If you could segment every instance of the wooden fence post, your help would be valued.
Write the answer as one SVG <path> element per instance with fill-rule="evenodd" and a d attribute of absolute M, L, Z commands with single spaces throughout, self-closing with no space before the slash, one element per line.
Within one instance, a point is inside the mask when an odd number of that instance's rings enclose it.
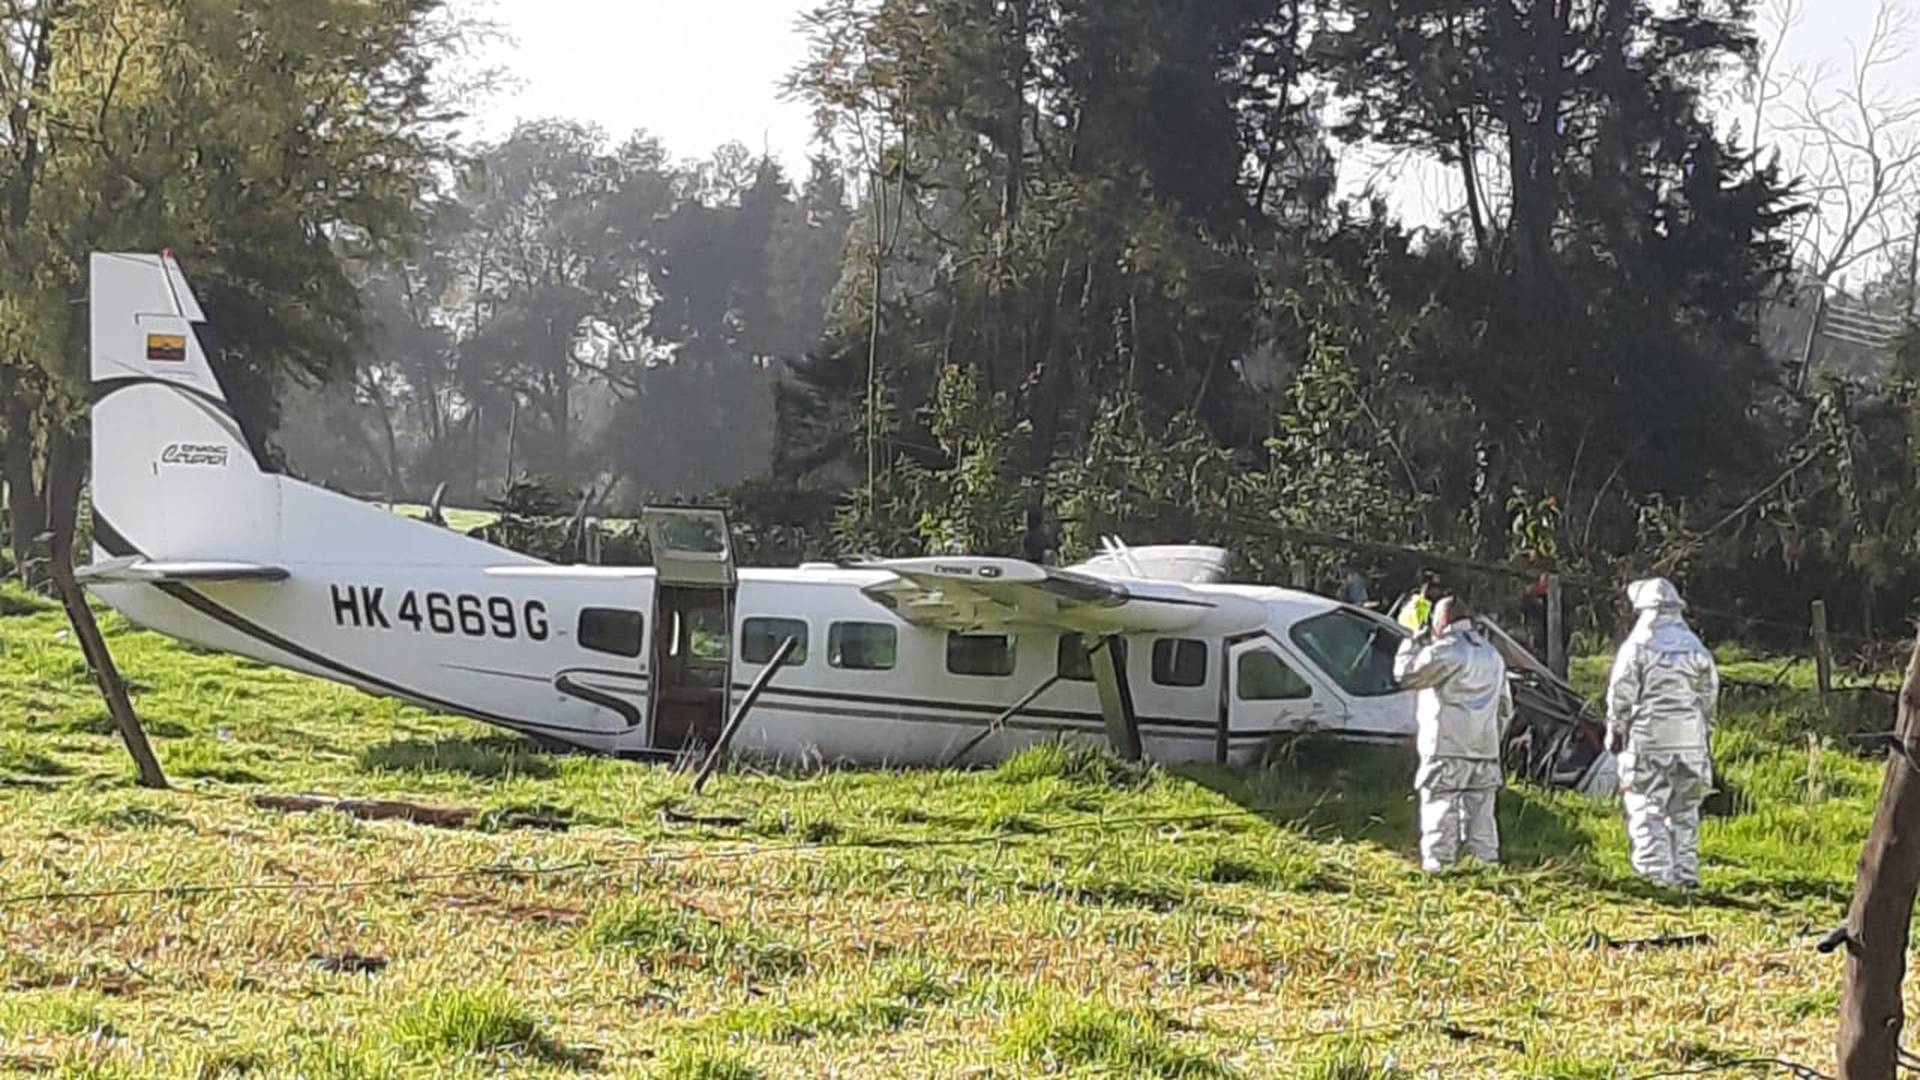
<path fill-rule="evenodd" d="M 1826 607 L 1823 600 L 1815 599 L 1811 604 L 1812 635 L 1816 661 L 1818 689 L 1823 705 L 1832 692 L 1832 656 Z"/>
<path fill-rule="evenodd" d="M 1568 661 L 1564 628 L 1563 583 L 1559 574 L 1548 574 L 1547 581 L 1546 609 L 1548 666 L 1556 677 L 1565 680 L 1568 675 Z"/>
<path fill-rule="evenodd" d="M 1916 892 L 1920 887 L 1920 773 L 1913 756 L 1920 747 L 1920 649 L 1918 645 L 1908 666 L 1900 696 L 1891 745 L 1872 824 L 1859 862 L 1843 938 L 1846 953 L 1836 1046 L 1839 1080 L 1882 1080 L 1896 1075 L 1905 1016 L 1901 992 Z"/>

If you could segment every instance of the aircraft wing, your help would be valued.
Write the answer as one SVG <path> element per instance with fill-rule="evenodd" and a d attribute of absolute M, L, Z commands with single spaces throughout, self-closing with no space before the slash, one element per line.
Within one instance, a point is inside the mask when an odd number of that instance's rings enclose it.
<path fill-rule="evenodd" d="M 75 571 L 76 580 L 90 584 L 152 584 L 189 581 L 218 582 L 250 581 L 271 582 L 284 580 L 290 575 L 286 568 L 260 564 L 219 561 L 153 561 L 135 555 L 98 562 Z"/>
<path fill-rule="evenodd" d="M 1046 568 L 1019 560 L 981 557 L 895 559 L 851 562 L 858 569 L 887 571 L 891 578 L 864 588 L 865 594 L 913 624 L 970 632 L 1036 627 L 1093 634 L 1181 630 L 1195 624 L 1220 604 L 1178 585 L 1113 581 L 1075 571 Z"/>

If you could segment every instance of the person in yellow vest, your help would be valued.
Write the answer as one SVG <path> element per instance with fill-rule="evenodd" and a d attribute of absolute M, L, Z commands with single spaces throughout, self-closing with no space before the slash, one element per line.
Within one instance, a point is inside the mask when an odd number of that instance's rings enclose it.
<path fill-rule="evenodd" d="M 1503 657 L 1470 618 L 1456 617 L 1456 604 L 1450 597 L 1433 606 L 1432 625 L 1400 645 L 1393 668 L 1398 686 L 1416 692 L 1417 745 L 1420 763 L 1414 782 L 1419 797 L 1421 867 L 1428 872 L 1442 872 L 1456 861 L 1462 847 L 1488 865 L 1499 862 L 1499 839 L 1495 813 L 1497 794 L 1503 783 L 1500 753 L 1515 712 Z"/>
<path fill-rule="evenodd" d="M 1433 570 L 1426 570 L 1422 572 L 1420 585 L 1402 601 L 1395 616 L 1397 622 L 1411 632 L 1417 634 L 1429 628 L 1431 624 L 1434 602 L 1439 592 L 1438 576 Z"/>

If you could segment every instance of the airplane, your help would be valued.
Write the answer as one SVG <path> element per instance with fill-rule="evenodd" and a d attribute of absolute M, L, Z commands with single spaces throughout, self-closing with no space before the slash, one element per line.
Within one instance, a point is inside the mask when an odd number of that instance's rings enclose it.
<path fill-rule="evenodd" d="M 93 564 L 79 573 L 92 593 L 135 623 L 174 638 L 495 725 L 557 747 L 638 758 L 669 759 L 714 742 L 731 711 L 790 637 L 794 646 L 732 738 L 735 750 L 770 758 L 911 766 L 990 762 L 1047 739 L 1093 744 L 1163 763 L 1251 763 L 1278 738 L 1314 731 L 1362 741 L 1408 740 L 1413 730 L 1413 695 L 1395 686 L 1391 662 L 1406 631 L 1376 613 L 1298 590 L 1226 583 L 1227 551 L 1198 545 L 1127 548 L 1114 540 L 1098 558 L 1067 568 L 974 556 L 812 563 L 793 568 L 736 568 L 724 512 L 698 507 L 649 508 L 643 516 L 653 567 L 557 566 L 276 473 L 239 420 L 210 364 L 206 317 L 172 255 L 95 253 L 90 260 Z"/>

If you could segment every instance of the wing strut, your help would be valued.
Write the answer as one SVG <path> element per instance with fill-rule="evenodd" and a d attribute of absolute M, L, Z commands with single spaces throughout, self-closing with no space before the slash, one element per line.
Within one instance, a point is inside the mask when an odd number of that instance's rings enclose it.
<path fill-rule="evenodd" d="M 799 638 L 789 637 L 784 640 L 750 688 L 728 721 L 692 783 L 692 790 L 697 796 L 721 762 L 734 735 L 765 689 L 777 673 L 787 662 L 799 642 Z"/>
<path fill-rule="evenodd" d="M 1137 716 L 1126 675 L 1124 638 L 1117 634 L 1105 635 L 1089 652 L 1095 676 L 1096 687 L 1109 740 L 1116 755 L 1127 761 L 1136 762 L 1142 759 L 1143 752 Z"/>
<path fill-rule="evenodd" d="M 1061 675 L 1056 672 L 1013 705 L 994 718 L 983 731 L 962 746 L 948 758 L 942 767 L 951 768 L 957 765 L 969 752 L 1003 728 L 1006 723 L 1025 709 L 1061 680 Z"/>

